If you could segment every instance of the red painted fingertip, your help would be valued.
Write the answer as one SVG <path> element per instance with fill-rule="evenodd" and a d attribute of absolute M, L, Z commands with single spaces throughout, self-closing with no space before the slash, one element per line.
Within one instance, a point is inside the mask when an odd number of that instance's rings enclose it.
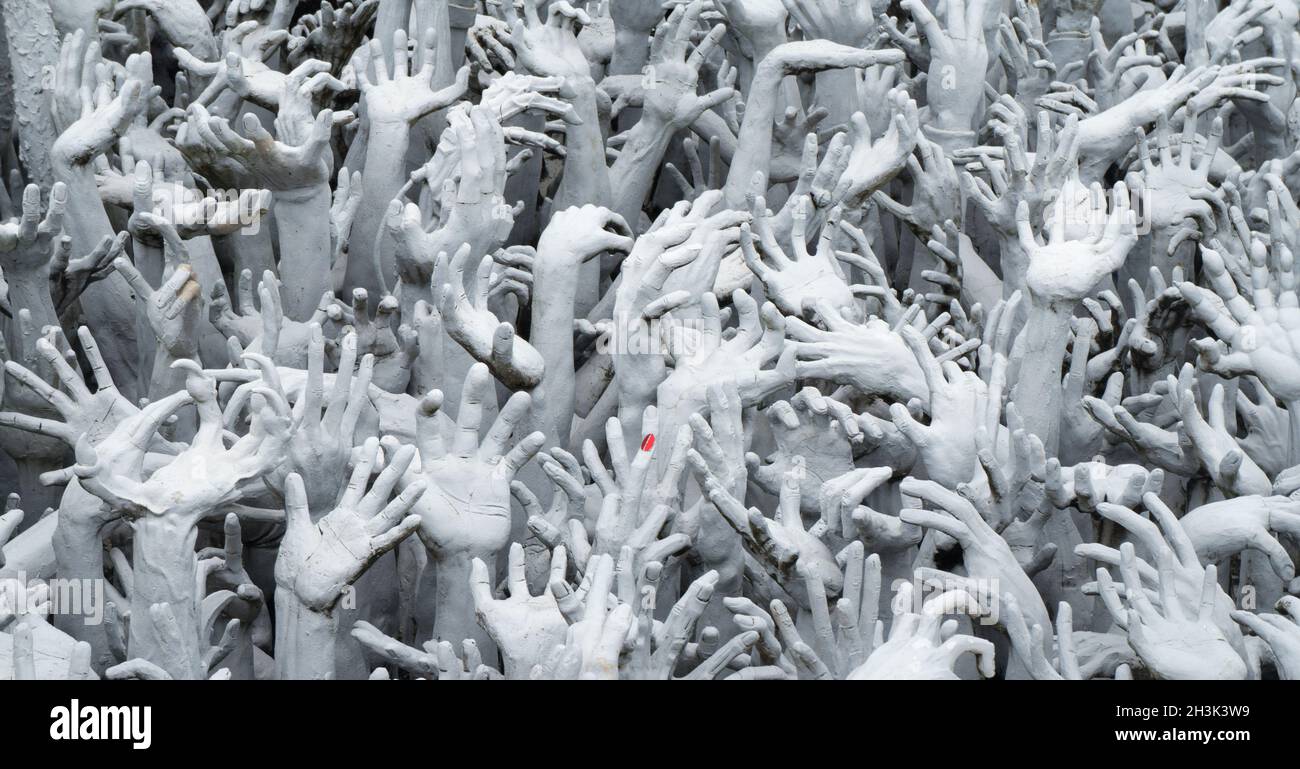
<path fill-rule="evenodd" d="M 652 434 L 648 434 L 644 439 L 641 445 L 641 451 L 646 452 L 650 451 L 653 447 L 655 442 L 655 436 Z"/>

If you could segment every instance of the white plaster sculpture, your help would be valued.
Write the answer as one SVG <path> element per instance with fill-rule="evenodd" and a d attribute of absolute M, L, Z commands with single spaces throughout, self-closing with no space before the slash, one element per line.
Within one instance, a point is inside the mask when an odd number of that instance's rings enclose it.
<path fill-rule="evenodd" d="M 905 1 L 895 9 L 857 0 L 489 0 L 472 24 L 442 0 L 5 0 L 0 58 L 0 451 L 0 679 L 878 679 L 1300 679 L 1300 133 L 1295 2 L 1186 0 L 1171 14 L 1139 2 Z"/>

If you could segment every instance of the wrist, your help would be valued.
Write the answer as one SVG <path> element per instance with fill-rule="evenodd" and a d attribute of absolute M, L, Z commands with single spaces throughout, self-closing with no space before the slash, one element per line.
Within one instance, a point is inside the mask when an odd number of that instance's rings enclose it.
<path fill-rule="evenodd" d="M 457 643 L 465 639 L 475 639 L 484 658 L 491 659 L 495 656 L 496 646 L 477 621 L 476 608 L 469 590 L 469 582 L 472 559 L 476 556 L 485 562 L 489 576 L 495 574 L 495 552 L 477 554 L 466 551 L 430 553 L 436 577 L 435 619 L 433 637 Z"/>
<path fill-rule="evenodd" d="M 329 227 L 322 226 L 330 217 L 331 192 L 328 184 L 323 183 L 276 193 L 273 201 L 280 247 L 280 273 L 299 277 L 286 283 L 283 291 L 284 311 L 287 318 L 304 322 L 310 319 L 317 308 L 323 293 L 331 288 L 332 251 Z"/>
<path fill-rule="evenodd" d="M 609 68 L 609 74 L 613 75 L 630 74 L 638 74 L 644 66 L 648 63 L 650 47 L 650 33 L 624 29 L 617 29 L 615 33 L 615 45 Z"/>
<path fill-rule="evenodd" d="M 1081 300 L 1069 297 L 1054 295 L 1036 290 L 1032 282 L 1028 287 L 1029 309 L 1031 313 L 1037 313 L 1043 320 L 1060 321 L 1063 317 L 1067 324 L 1075 309 Z"/>
<path fill-rule="evenodd" d="M 1058 17 L 1058 27 L 1051 32 L 1048 36 L 1048 42 L 1060 40 L 1090 40 L 1090 34 L 1088 28 L 1072 28 L 1077 25 L 1068 24 L 1064 27 L 1060 26 L 1067 19 Z"/>
<path fill-rule="evenodd" d="M 935 123 L 927 123 L 922 126 L 922 131 L 926 137 L 943 148 L 946 153 L 950 153 L 954 150 L 974 146 L 976 142 L 976 132 L 968 128 L 969 121 L 962 118 L 951 112 L 940 110 L 933 115 Z"/>
<path fill-rule="evenodd" d="M 1070 322 L 1077 301 L 1070 299 L 1056 299 L 1039 296 L 1031 290 L 1028 317 L 1013 353 L 1020 361 L 1019 368 L 1020 376 L 1013 392 L 1013 400 L 1021 411 L 1026 431 L 1039 437 L 1050 457 L 1056 455 L 1060 426 L 1062 363 L 1070 331 Z"/>
<path fill-rule="evenodd" d="M 1000 249 L 1000 260 L 1004 287 L 1003 296 L 1009 296 L 1012 291 L 1025 289 L 1025 278 L 1028 266 L 1028 255 L 1024 250 L 1012 225 L 1009 232 L 1004 228 L 999 228 L 997 238 Z"/>
<path fill-rule="evenodd" d="M 156 382 L 159 377 L 184 382 L 184 376 L 172 377 L 172 364 L 179 360 L 199 360 L 197 341 L 193 333 L 180 334 L 174 344 L 168 345 L 155 331 L 157 348 L 155 355 L 154 376 Z"/>
<path fill-rule="evenodd" d="M 92 577 L 101 578 L 103 573 L 103 547 L 99 523 L 92 523 L 64 511 L 59 516 L 51 541 L 57 563 L 57 573 L 62 578 Z"/>
<path fill-rule="evenodd" d="M 295 206 L 299 207 L 319 201 L 323 196 L 327 206 L 331 196 L 329 184 L 326 180 L 318 183 L 296 188 L 276 190 L 272 192 L 271 203 L 278 214 L 282 206 L 288 208 Z"/>
<path fill-rule="evenodd" d="M 136 521 L 133 544 L 133 584 L 128 646 L 133 656 L 139 656 L 162 667 L 177 680 L 194 680 L 202 677 L 202 664 L 199 643 L 199 606 L 196 547 L 197 529 L 191 519 L 169 514 L 158 515 L 147 513 Z M 176 622 L 178 633 L 172 633 L 152 622 L 151 609 L 157 604 L 168 604 Z"/>
<path fill-rule="evenodd" d="M 1058 19 L 1058 28 L 1049 35 L 1046 45 L 1053 61 L 1059 70 L 1073 63 L 1085 61 L 1090 53 L 1092 45 L 1089 32 L 1086 27 L 1090 26 L 1091 18 L 1089 18 L 1084 29 L 1062 28 L 1061 23 L 1066 20 Z"/>
<path fill-rule="evenodd" d="M 806 33 L 807 39 L 817 39 L 826 40 L 834 44 L 857 48 L 866 48 L 874 44 L 875 34 L 875 28 L 873 24 L 870 29 L 856 29 L 852 26 L 846 24 L 843 28 L 835 26 L 825 30 L 817 30 Z"/>
<path fill-rule="evenodd" d="M 759 88 L 771 89 L 781 82 L 788 74 L 783 63 L 777 57 L 766 54 L 756 61 L 753 82 L 751 88 L 751 93 L 756 93 Z"/>
<path fill-rule="evenodd" d="M 1290 439 L 1287 466 L 1293 466 L 1300 463 L 1300 400 L 1286 402 L 1290 428 Z"/>
<path fill-rule="evenodd" d="M 43 266 L 34 271 L 11 269 L 3 275 L 8 281 L 8 295 L 10 303 L 15 309 L 26 309 L 30 311 L 35 328 L 39 329 L 47 325 L 57 325 L 58 321 L 50 291 L 50 285 L 47 266 Z"/>
<path fill-rule="evenodd" d="M 675 133 L 675 129 L 670 122 L 645 110 L 641 118 L 633 128 L 615 166 L 631 162 L 642 162 L 652 160 L 657 164 L 662 157 Z M 618 177 L 611 170 L 611 180 Z"/>
<path fill-rule="evenodd" d="M 85 504 L 93 504 L 98 512 L 100 501 L 80 489 L 65 495 L 50 542 L 55 558 L 57 578 L 63 582 L 79 581 L 83 587 L 80 602 L 62 606 L 49 619 L 55 627 L 73 638 L 90 644 L 92 668 L 99 672 L 119 661 L 111 650 L 104 620 L 107 612 L 108 597 L 99 586 L 104 577 L 104 549 L 99 522 L 86 521 L 86 511 L 72 508 Z M 119 610 L 125 612 L 129 607 L 120 605 Z M 89 586 L 95 586 L 92 592 L 86 592 Z"/>
<path fill-rule="evenodd" d="M 638 377 L 617 376 L 617 365 L 615 371 L 615 384 L 618 388 L 618 406 L 617 411 L 620 421 L 625 425 L 638 424 L 646 407 L 657 402 L 656 389 L 660 383 L 652 383 L 648 385 Z"/>
<path fill-rule="evenodd" d="M 819 106 L 829 110 L 828 118 L 834 124 L 850 122 L 853 114 L 861 110 L 861 103 L 859 95 L 856 72 L 852 69 L 829 69 L 817 73 L 815 77 L 816 89 L 816 100 Z"/>
<path fill-rule="evenodd" d="M 403 121 L 394 122 L 370 121 L 367 126 L 368 133 L 364 166 L 362 170 L 363 201 L 353 222 L 350 242 L 353 254 L 363 249 L 367 254 L 373 246 L 365 240 L 364 234 L 368 228 L 363 224 L 367 217 L 374 217 L 379 221 L 389 202 L 406 181 L 405 160 L 410 139 L 410 127 Z"/>
<path fill-rule="evenodd" d="M 573 305 L 577 292 L 577 276 L 586 260 L 578 258 L 566 249 L 562 253 L 552 252 L 549 256 L 544 249 L 539 249 L 533 276 L 533 291 L 538 296 L 547 296 L 547 302 L 532 302 L 532 315 L 536 318 L 549 318 L 559 319 L 566 315 L 573 321 Z M 546 328 L 534 326 L 534 333 L 546 333 Z M 571 329 L 566 329 L 564 335 L 571 337 Z"/>
<path fill-rule="evenodd" d="M 756 33 L 749 38 L 753 49 L 755 63 L 760 62 L 766 58 L 768 54 L 785 43 L 789 42 L 784 29 L 766 30 Z"/>
<path fill-rule="evenodd" d="M 276 622 L 276 651 L 275 655 L 276 677 L 280 680 L 329 680 L 335 677 L 334 657 L 338 626 L 336 618 L 328 614 L 314 610 L 302 602 L 293 590 L 278 586 L 275 592 Z"/>
<path fill-rule="evenodd" d="M 572 96 L 564 96 L 563 98 L 576 106 L 590 104 L 594 109 L 596 102 L 597 83 L 591 75 L 572 75 L 564 78 L 564 88 L 572 93 Z"/>
<path fill-rule="evenodd" d="M 664 115 L 649 109 L 643 109 L 641 116 L 629 135 L 629 143 L 634 139 L 639 139 L 644 142 L 646 138 L 653 138 L 656 143 L 660 143 L 666 146 L 672 138 L 670 133 L 672 121 Z"/>
<path fill-rule="evenodd" d="M 69 147 L 63 147 L 57 140 L 48 153 L 55 178 L 59 179 L 76 173 L 86 168 L 91 158 L 76 153 Z"/>
<path fill-rule="evenodd" d="M 391 115 L 376 116 L 372 114 L 367 116 L 368 130 L 372 133 L 371 137 L 373 141 L 374 131 L 383 134 L 408 134 L 412 123 L 404 116 L 395 114 Z"/>

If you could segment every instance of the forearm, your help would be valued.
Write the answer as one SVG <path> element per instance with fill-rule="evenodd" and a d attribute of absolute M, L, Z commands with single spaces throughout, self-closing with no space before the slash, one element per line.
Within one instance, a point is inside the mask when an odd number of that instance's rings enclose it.
<path fill-rule="evenodd" d="M 428 360 L 425 360 L 425 347 L 421 347 L 412 376 L 418 384 L 435 381 L 447 403 L 460 403 L 460 391 L 471 368 L 477 362 L 464 347 L 447 333 L 446 326 L 435 320 L 438 324 L 437 329 L 430 329 L 421 334 L 421 340 L 427 335 L 436 341 L 429 350 Z M 441 269 L 434 270 L 432 283 L 437 287 L 452 281 L 450 267 L 444 260 Z M 494 418 L 497 413 L 497 399 L 490 399 L 489 403 L 484 404 L 486 418 Z M 473 295 L 476 275 L 468 270 L 465 274 L 465 290 Z M 451 248 L 442 248 L 441 251 L 451 252 Z"/>
<path fill-rule="evenodd" d="M 917 547 L 905 549 L 878 551 L 880 559 L 881 569 L 880 584 L 889 588 L 880 591 L 877 616 L 885 621 L 887 631 L 892 613 L 890 608 L 893 597 L 897 594 L 898 586 L 904 582 L 911 582 L 914 578 L 913 563 L 917 555 Z M 872 550 L 868 546 L 868 553 Z"/>
<path fill-rule="evenodd" d="M 474 604 L 469 588 L 470 564 L 474 556 L 468 553 L 429 554 L 434 566 L 436 578 L 435 620 L 433 634 L 434 639 L 450 641 L 458 650 L 463 639 L 474 639 L 482 655 L 486 660 L 495 658 L 496 646 L 487 633 L 478 623 Z M 478 555 L 486 564 L 489 576 L 495 574 L 495 553 Z"/>
<path fill-rule="evenodd" d="M 63 513 L 56 525 L 51 539 L 56 561 L 57 576 L 61 579 L 79 579 L 84 578 L 99 579 L 103 578 L 103 545 L 98 526 L 84 523 L 85 517 L 82 511 L 72 510 L 70 506 L 77 506 L 86 504 L 98 506 L 102 502 L 83 491 L 74 492 L 70 489 L 61 508 Z"/>
<path fill-rule="evenodd" d="M 1186 240 L 1170 253 L 1170 245 L 1174 237 L 1183 225 L 1181 221 L 1178 225 L 1157 227 L 1141 240 L 1147 241 L 1133 248 L 1125 264 L 1126 271 L 1139 275 L 1139 283 L 1143 283 L 1148 276 L 1150 267 L 1157 267 L 1163 275 L 1171 275 L 1174 268 L 1181 268 L 1187 276 L 1195 274 L 1195 259 L 1198 247 L 1195 241 Z M 1139 269 L 1131 269 L 1129 262 L 1138 262 L 1133 267 Z M 1145 252 L 1140 245 L 1147 245 Z"/>
<path fill-rule="evenodd" d="M 1023 419 L 1025 429 L 1040 438 L 1049 456 L 1055 456 L 1057 451 L 1062 400 L 1061 386 L 1063 357 L 1070 332 L 1070 321 L 1075 305 L 1074 301 L 1042 299 L 1031 295 L 1031 299 L 1027 322 L 1020 338 L 1016 352 L 1020 359 L 1019 378 L 1012 398 Z"/>
<path fill-rule="evenodd" d="M 617 416 L 622 425 L 625 436 L 630 436 L 629 441 L 640 441 L 642 416 L 646 407 L 657 402 L 654 389 L 647 392 L 641 387 L 636 385 L 629 386 L 620 382 L 617 377 L 614 385 L 618 385 Z"/>
<path fill-rule="evenodd" d="M 587 205 L 609 206 L 613 197 L 596 99 L 594 81 L 589 78 L 574 84 L 579 94 L 571 101 L 582 124 L 567 126 L 566 153 L 563 177 L 554 199 L 552 212 L 561 212 L 571 207 Z M 594 306 L 600 297 L 601 260 L 589 260 L 578 268 L 579 286 L 575 298 L 584 309 Z M 572 306 L 566 303 L 565 307 L 572 311 Z"/>
<path fill-rule="evenodd" d="M 59 321 L 49 289 L 50 285 L 46 267 L 40 267 L 30 272 L 11 270 L 3 276 L 9 280 L 8 300 L 15 313 L 21 310 L 29 311 L 33 328 L 39 331 L 47 326 L 59 326 Z M 10 351 L 23 350 L 18 323 L 11 321 L 5 324 L 5 339 Z"/>
<path fill-rule="evenodd" d="M 849 125 L 853 114 L 861 109 L 859 98 L 855 71 L 851 69 L 832 69 L 816 73 L 816 105 L 829 111 L 824 121 L 825 125 Z"/>
<path fill-rule="evenodd" d="M 130 286 L 122 276 L 114 272 L 85 288 L 79 299 L 86 325 L 94 330 L 101 352 L 118 388 L 127 399 L 133 402 L 140 396 L 137 338 L 137 309 Z M 89 168 L 55 162 L 55 176 L 67 186 L 68 197 L 67 210 L 76 214 L 65 217 L 64 226 L 72 241 L 74 255 L 90 254 L 103 238 L 115 234 L 100 197 L 93 173 Z"/>
<path fill-rule="evenodd" d="M 632 131 L 619 157 L 609 172 L 609 178 L 621 180 L 619 187 L 612 195 L 612 210 L 619 214 L 632 226 L 639 220 L 642 207 L 658 173 L 659 167 L 673 133 L 669 127 L 644 114 Z"/>
<path fill-rule="evenodd" d="M 59 506 L 61 490 L 59 486 L 47 486 L 39 480 L 43 474 L 66 468 L 71 460 L 71 453 L 65 444 L 55 438 L 35 435 L 7 427 L 0 430 L 6 449 L 14 460 L 17 488 L 13 489 L 20 495 L 24 509 L 31 511 L 28 515 L 38 515 L 47 508 Z"/>
<path fill-rule="evenodd" d="M 85 523 L 87 511 L 73 510 L 73 506 L 92 505 L 97 508 L 102 504 L 100 499 L 70 485 L 62 502 L 60 515 L 51 540 L 57 564 L 58 578 L 70 585 L 102 585 L 104 580 L 103 545 L 98 526 Z M 53 615 L 53 625 L 73 638 L 90 644 L 92 666 L 98 673 L 118 662 L 110 647 L 103 618 L 106 607 L 103 600 L 97 605 L 88 605 L 84 592 L 81 607 L 72 607 L 75 611 L 61 610 Z M 99 599 L 102 594 L 96 594 L 92 598 Z"/>
<path fill-rule="evenodd" d="M 1092 41 L 1086 30 L 1072 31 L 1058 30 L 1049 35 L 1046 45 L 1058 72 L 1073 64 L 1084 62 L 1091 51 Z"/>
<path fill-rule="evenodd" d="M 19 152 L 28 181 L 39 184 L 46 193 L 57 177 L 51 164 L 50 151 L 58 135 L 52 118 L 49 77 L 59 66 L 58 35 L 49 3 L 44 0 L 7 0 L 0 4 L 0 30 L 6 37 L 13 77 L 13 100 Z"/>
<path fill-rule="evenodd" d="M 637 32 L 633 30 L 618 30 L 613 54 L 609 67 L 607 75 L 639 75 L 648 61 L 650 50 L 650 35 L 644 32 Z"/>
<path fill-rule="evenodd" d="M 1003 287 L 1002 294 L 1004 298 L 1008 298 L 1013 292 L 1026 290 L 1025 277 L 1028 267 L 1029 258 L 1015 233 L 1007 233 L 999 232 L 997 236 L 999 247 L 999 254 Z"/>
<path fill-rule="evenodd" d="M 986 86 L 985 73 L 980 63 L 985 59 L 971 50 L 961 53 L 951 53 L 932 59 L 928 70 L 927 91 L 927 117 L 922 124 L 932 140 L 944 145 L 946 150 L 960 146 L 972 146 L 976 143 L 974 133 L 984 100 L 983 90 Z M 970 62 L 962 57 L 971 57 Z M 962 140 L 966 144 L 956 144 Z"/>
<path fill-rule="evenodd" d="M 363 187 L 362 200 L 351 230 L 346 285 L 364 288 L 375 296 L 381 296 L 387 288 L 387 276 L 395 274 L 395 264 L 384 264 L 379 250 L 378 238 L 388 205 L 397 195 L 405 181 L 405 158 L 409 141 L 409 127 L 404 123 L 377 123 L 370 126 L 370 135 L 362 181 Z"/>
<path fill-rule="evenodd" d="M 304 605 L 292 590 L 277 586 L 275 593 L 276 621 L 275 637 L 276 643 L 274 659 L 277 680 L 332 680 L 335 676 L 335 648 L 338 632 L 338 624 L 335 616 L 313 610 Z"/>
<path fill-rule="evenodd" d="M 652 475 L 647 479 L 647 484 L 654 483 L 668 472 L 678 431 L 689 422 L 691 416 L 698 413 L 704 413 L 708 407 L 703 387 L 697 387 L 679 397 L 672 395 L 665 396 L 673 387 L 658 387 L 658 423 L 655 427 L 657 448 L 652 458 L 653 466 Z M 623 432 L 628 440 L 627 448 L 629 455 L 638 450 L 647 428 L 641 424 L 641 429 L 634 433 Z"/>
<path fill-rule="evenodd" d="M 700 625 L 717 627 L 722 634 L 719 640 L 724 643 L 740 633 L 724 603 L 726 597 L 743 595 L 745 565 L 744 552 L 740 537 L 717 509 L 705 498 L 698 502 L 698 530 L 691 538 L 698 543 L 696 550 L 700 562 L 695 570 L 699 575 L 711 569 L 717 571 L 719 576 L 715 590 L 701 617 Z M 729 489 L 735 498 L 745 499 L 745 473 L 738 473 Z M 695 487 L 690 487 L 692 494 L 697 491 Z"/>
<path fill-rule="evenodd" d="M 1105 40 L 1116 40 L 1135 29 L 1131 0 L 1104 0 L 1098 15 L 1101 21 L 1103 35 Z"/>
<path fill-rule="evenodd" d="M 745 149 L 736 153 L 732 160 L 724 190 L 727 207 L 745 210 L 745 197 L 753 186 L 755 176 L 761 174 L 765 188 L 768 179 L 772 142 L 772 130 L 778 98 L 778 91 L 782 78 L 781 73 L 777 70 L 760 65 L 754 78 L 736 146 Z"/>
<path fill-rule="evenodd" d="M 454 67 L 458 68 L 464 64 L 466 53 L 466 41 L 469 29 L 476 21 L 478 4 L 476 0 L 448 0 L 448 21 L 450 36 L 450 42 L 449 53 Z"/>
<path fill-rule="evenodd" d="M 533 201 L 539 198 L 544 164 L 544 153 L 531 149 L 531 156 L 507 177 L 504 196 L 507 201 Z M 511 236 L 514 243 L 534 243 L 542 228 L 540 206 L 525 206 L 515 218 Z M 536 132 L 545 132 L 546 118 L 539 114 L 524 112 L 505 122 L 503 127 L 517 127 Z M 509 156 L 518 157 L 514 149 L 521 153 L 524 148 L 512 148 Z"/>
<path fill-rule="evenodd" d="M 590 414 L 598 402 L 608 390 L 615 374 L 612 356 L 607 353 L 599 351 L 589 357 L 575 373 L 574 398 L 574 409 L 577 416 L 584 418 Z"/>
<path fill-rule="evenodd" d="M 152 286 L 156 287 L 162 284 L 164 269 L 164 252 L 161 246 L 147 243 L 136 237 L 132 242 L 132 261 L 142 275 Z"/>
<path fill-rule="evenodd" d="M 1161 114 L 1168 114 L 1186 100 L 1169 94 L 1166 89 L 1154 89 L 1128 99 L 1103 112 L 1080 121 L 1078 125 L 1078 154 L 1086 175 L 1087 169 L 1104 169 L 1124 156 L 1134 145 L 1135 129 L 1148 126 L 1156 121 Z M 1101 179 L 1088 177 L 1085 182 Z"/>
<path fill-rule="evenodd" d="M 215 236 L 211 239 L 214 253 L 220 255 L 219 260 L 224 263 L 233 265 L 233 274 L 237 277 L 244 270 L 250 270 L 255 282 L 260 280 L 264 271 L 268 269 L 275 270 L 275 264 L 269 223 L 265 218 L 257 229 L 246 229 L 232 235 Z"/>
<path fill-rule="evenodd" d="M 409 24 L 411 13 L 411 0 L 388 0 L 380 3 L 375 19 L 375 25 L 372 39 L 383 42 L 383 58 L 386 66 L 391 72 L 393 63 L 391 42 L 394 33 L 400 29 L 405 30 Z"/>
<path fill-rule="evenodd" d="M 783 24 L 776 28 L 750 37 L 749 41 L 753 50 L 752 59 L 742 56 L 736 64 L 738 72 L 737 86 L 744 94 L 750 94 L 761 64 L 768 54 L 788 40 Z"/>
<path fill-rule="evenodd" d="M 1290 436 L 1288 466 L 1293 466 L 1300 463 L 1300 401 L 1286 403 L 1290 429 Z"/>
<path fill-rule="evenodd" d="M 576 456 L 580 455 L 585 441 L 591 440 L 598 450 L 603 450 L 605 443 L 605 427 L 609 419 L 618 415 L 619 397 L 617 389 L 612 386 L 607 388 L 593 406 L 579 419 L 575 420 L 570 437 L 570 442 L 566 449 Z"/>
<path fill-rule="evenodd" d="M 193 339 L 195 347 L 183 355 L 175 355 L 159 342 L 153 357 L 153 366 L 148 389 L 148 396 L 152 402 L 185 389 L 187 374 L 185 370 L 172 368 L 172 364 L 181 359 L 199 360 L 197 348 L 197 339 Z M 197 412 L 191 407 L 185 407 L 176 413 L 177 422 L 173 426 L 173 435 L 178 440 L 187 440 L 192 437 L 197 429 Z"/>
<path fill-rule="evenodd" d="M 307 321 L 316 309 L 323 293 L 330 289 L 330 259 L 332 252 L 329 228 L 323 224 L 329 220 L 331 193 L 328 185 L 320 185 L 313 188 L 276 193 L 274 200 L 280 248 L 280 274 L 288 277 L 281 288 L 285 314 L 290 320 Z"/>
<path fill-rule="evenodd" d="M 583 265 L 571 265 L 569 256 L 539 253 L 535 263 L 533 292 L 547 300 L 531 302 L 531 343 L 547 363 L 542 381 L 533 391 L 532 430 L 540 430 L 547 436 L 547 446 L 566 446 L 573 418 L 576 375 L 573 366 L 573 325 L 578 273 L 587 265 L 599 263 L 592 259 Z"/>
<path fill-rule="evenodd" d="M 976 144 L 976 132 L 968 127 L 970 121 L 969 114 L 958 112 L 941 113 L 936 118 L 936 123 L 925 123 L 922 130 L 928 139 L 943 148 L 945 154 L 950 154 L 957 150 L 971 147 Z"/>
<path fill-rule="evenodd" d="M 142 658 L 161 667 L 178 680 L 193 680 L 203 677 L 200 640 L 197 564 L 194 548 L 197 535 L 195 525 L 172 516 L 147 514 L 136 522 L 133 544 L 133 591 L 131 597 L 131 622 L 129 628 L 128 653 L 133 658 Z M 151 617 L 151 606 L 167 604 L 176 620 L 176 633 L 165 632 Z"/>
<path fill-rule="evenodd" d="M 30 579 L 48 579 L 57 575 L 57 560 L 52 543 L 53 533 L 60 517 L 57 512 L 41 518 L 32 525 L 11 538 L 2 548 L 5 562 L 4 566 L 0 571 L 6 574 L 22 572 Z"/>
<path fill-rule="evenodd" d="M 614 380 L 605 395 L 613 397 L 617 415 L 624 428 L 624 434 L 639 438 L 641 420 L 644 409 L 651 404 L 662 405 L 666 402 L 657 391 L 663 385 L 666 372 L 662 364 L 646 356 L 661 352 L 652 346 L 648 346 L 647 328 L 638 329 L 640 309 L 624 305 L 625 301 L 616 299 L 611 309 L 614 322 L 613 333 L 609 346 Z M 617 296 L 620 287 L 614 286 L 609 293 Z M 588 422 L 593 417 L 589 413 Z"/>
<path fill-rule="evenodd" d="M 1269 158 L 1285 158 L 1293 152 L 1293 147 L 1285 113 L 1270 102 L 1258 103 L 1243 99 L 1234 103 L 1250 125 L 1254 138 L 1254 152 L 1256 157 Z"/>
<path fill-rule="evenodd" d="M 710 145 L 713 139 L 718 139 L 719 145 L 719 153 L 723 161 L 728 164 L 732 163 L 737 150 L 737 143 L 738 139 L 732 132 L 727 122 L 723 116 L 712 110 L 707 110 L 692 124 L 691 129 L 702 141 L 702 145 Z"/>
<path fill-rule="evenodd" d="M 454 83 L 459 64 L 453 65 L 452 33 L 450 23 L 448 0 L 413 0 L 414 17 L 408 26 L 408 39 L 419 41 L 427 30 L 434 30 L 434 46 L 433 50 L 434 70 L 430 83 L 435 90 L 444 88 Z M 427 158 L 426 150 L 431 153 L 438 143 L 440 137 L 447 126 L 447 118 L 445 112 L 438 110 L 422 117 L 412 126 L 410 146 L 408 150 L 408 168 L 424 162 Z M 463 39 L 460 44 L 460 52 L 464 51 Z"/>
<path fill-rule="evenodd" d="M 58 507 L 61 489 L 40 483 L 40 474 L 63 468 L 70 453 L 64 441 L 49 436 L 35 435 L 12 428 L 2 428 L 0 432 L 0 444 L 14 460 L 17 472 L 17 491 L 22 494 L 25 509 L 37 513 L 49 506 Z M 15 312 L 26 310 L 30 312 L 31 328 L 38 332 L 47 327 L 61 327 L 49 291 L 49 284 L 45 266 L 29 271 L 10 270 L 9 301 Z M 27 350 L 27 354 L 36 355 L 29 340 L 22 339 L 24 325 L 13 319 L 4 324 L 4 339 L 10 351 Z M 38 418 L 58 418 L 57 412 L 47 406 L 28 415 Z M 22 387 L 10 379 L 10 387 Z"/>
<path fill-rule="evenodd" d="M 90 253 L 103 237 L 116 235 L 103 203 L 93 171 L 88 165 L 71 164 L 58 157 L 54 165 L 55 178 L 66 186 L 67 198 L 66 210 L 69 215 L 65 216 L 63 224 L 66 234 L 71 238 L 74 254 Z"/>
<path fill-rule="evenodd" d="M 607 206 L 611 197 L 611 185 L 596 98 L 596 85 L 589 77 L 580 81 L 568 80 L 578 93 L 570 102 L 582 124 L 568 125 L 566 131 L 564 174 L 554 199 L 553 211 L 558 212 L 574 206 L 588 205 Z"/>

